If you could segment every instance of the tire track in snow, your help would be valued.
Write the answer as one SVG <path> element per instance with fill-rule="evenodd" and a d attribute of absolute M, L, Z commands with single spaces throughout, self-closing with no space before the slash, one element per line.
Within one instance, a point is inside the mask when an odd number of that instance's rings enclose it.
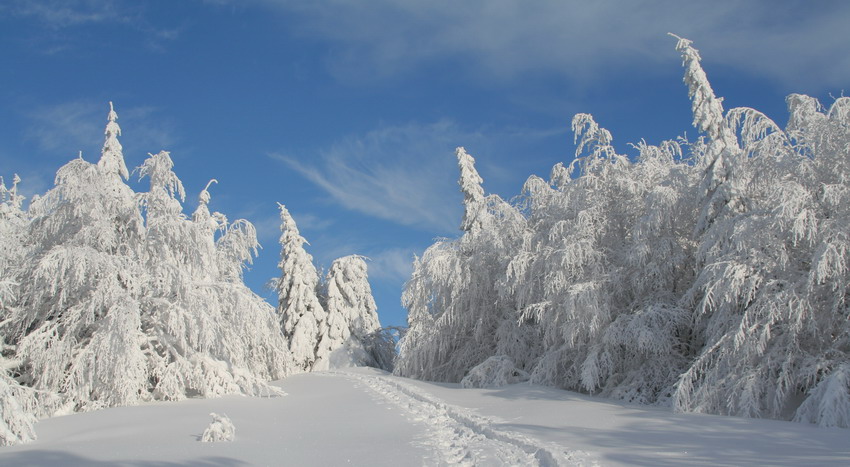
<path fill-rule="evenodd" d="M 438 464 L 478 466 L 485 465 L 567 466 L 578 465 L 598 465 L 585 451 L 567 451 L 559 446 L 541 442 L 519 433 L 498 429 L 493 426 L 493 420 L 473 413 L 467 409 L 447 404 L 417 388 L 404 383 L 393 377 L 366 375 L 344 372 L 331 372 L 327 374 L 341 376 L 361 382 L 384 399 L 404 409 L 417 421 L 423 422 L 427 426 L 428 436 L 425 443 L 435 451 Z"/>

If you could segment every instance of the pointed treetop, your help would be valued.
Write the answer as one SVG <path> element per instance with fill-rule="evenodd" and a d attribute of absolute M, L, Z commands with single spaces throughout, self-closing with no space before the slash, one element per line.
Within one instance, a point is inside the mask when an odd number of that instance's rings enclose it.
<path fill-rule="evenodd" d="M 125 179 L 129 179 L 129 173 L 126 167 L 123 156 L 123 148 L 118 140 L 121 130 L 117 122 L 118 116 L 114 109 L 112 102 L 110 102 L 110 110 L 108 116 L 108 122 L 105 129 L 105 139 L 102 151 L 102 155 L 98 165 L 105 173 L 117 175 Z"/>
<path fill-rule="evenodd" d="M 281 241 L 289 234 L 289 236 L 300 236 L 300 233 L 297 227 L 295 220 L 285 206 L 285 205 L 278 202 L 279 210 L 280 208 L 281 230 L 282 234 Z"/>

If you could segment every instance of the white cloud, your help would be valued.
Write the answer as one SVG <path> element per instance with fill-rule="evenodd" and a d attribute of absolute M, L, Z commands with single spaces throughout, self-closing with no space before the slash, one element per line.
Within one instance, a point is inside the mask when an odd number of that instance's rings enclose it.
<path fill-rule="evenodd" d="M 280 155 L 271 155 L 317 185 L 345 208 L 404 225 L 440 232 L 454 232 L 461 212 L 461 200 L 456 184 L 456 164 L 453 151 L 456 146 L 473 143 L 481 139 L 481 135 L 474 132 L 464 132 L 448 120 L 428 125 L 415 124 L 380 128 L 361 137 L 351 137 L 320 151 L 314 163 L 308 163 L 302 158 Z"/>
<path fill-rule="evenodd" d="M 693 40 L 708 61 L 733 66 L 743 71 L 792 86 L 829 87 L 850 82 L 850 56 L 844 52 L 850 36 L 845 20 L 850 16 L 850 2 L 832 1 L 812 2 L 738 1 L 731 0 L 703 1 L 660 0 L 623 2 L 614 0 L 538 2 L 514 0 L 427 1 L 413 0 L 376 0 L 362 3 L 339 0 L 300 2 L 288 0 L 256 0 L 298 18 L 293 23 L 299 34 L 333 42 L 332 67 L 347 79 L 356 76 L 373 78 L 376 73 L 387 75 L 413 70 L 434 60 L 451 60 L 458 72 L 482 80 L 522 78 L 528 72 L 556 72 L 570 78 L 588 81 L 609 70 L 650 69 L 658 62 L 676 60 L 673 41 L 665 35 L 671 31 Z"/>

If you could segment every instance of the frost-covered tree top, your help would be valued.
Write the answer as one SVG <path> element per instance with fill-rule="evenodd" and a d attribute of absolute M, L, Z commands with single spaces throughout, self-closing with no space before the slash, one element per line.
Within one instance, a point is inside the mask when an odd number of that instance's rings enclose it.
<path fill-rule="evenodd" d="M 460 172 L 460 177 L 458 182 L 464 195 L 464 204 L 465 208 L 462 222 L 461 229 L 465 231 L 471 230 L 475 224 L 477 216 L 484 200 L 484 191 L 481 185 L 483 181 L 474 166 L 475 161 L 473 157 L 467 153 L 463 147 L 456 148 L 456 155 Z"/>
<path fill-rule="evenodd" d="M 174 164 L 168 151 L 161 151 L 155 155 L 151 154 L 138 169 L 140 179 L 146 177 L 150 178 L 150 189 L 148 193 L 142 195 L 143 202 L 147 209 L 148 223 L 156 223 L 159 217 L 182 217 L 182 207 L 180 203 L 185 199 L 185 192 L 182 183 L 173 171 Z"/>
<path fill-rule="evenodd" d="M 377 307 L 373 298 L 368 278 L 366 258 L 359 255 L 351 255 L 336 259 L 332 264 L 328 273 L 326 301 L 328 305 L 328 312 L 334 311 L 342 314 L 348 326 L 350 333 L 361 338 L 375 331 L 380 327 L 378 322 Z"/>
<path fill-rule="evenodd" d="M 124 161 L 123 153 L 123 149 L 118 139 L 121 134 L 121 130 L 117 122 L 118 116 L 114 109 L 112 102 L 109 102 L 110 110 L 108 114 L 108 122 L 105 131 L 105 140 L 98 165 L 104 173 L 117 175 L 126 180 L 130 177 Z"/>

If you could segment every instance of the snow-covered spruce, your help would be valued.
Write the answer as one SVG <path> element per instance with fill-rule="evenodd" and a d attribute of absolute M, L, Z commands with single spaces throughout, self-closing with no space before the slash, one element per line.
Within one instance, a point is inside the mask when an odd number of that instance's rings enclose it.
<path fill-rule="evenodd" d="M 547 180 L 530 176 L 518 201 L 510 206 L 493 195 L 485 196 L 473 159 L 461 148 L 457 150 L 465 208 L 460 239 L 437 241 L 418 260 L 403 295 L 411 326 L 401 345 L 395 373 L 424 379 L 457 382 L 470 374 L 483 381 L 496 380 L 503 367 L 488 359 L 505 357 L 539 383 L 645 403 L 671 404 L 679 410 L 800 420 L 827 426 L 850 426 L 850 384 L 846 362 L 850 360 L 850 308 L 847 301 L 850 270 L 850 98 L 840 97 L 826 110 L 812 97 L 791 94 L 787 100 L 790 116 L 785 130 L 754 108 L 724 110 L 710 85 L 691 42 L 677 37 L 696 126 L 703 135 L 695 141 L 666 141 L 655 146 L 639 142 L 635 159 L 616 153 L 610 134 L 585 113 L 572 119 L 577 144 L 576 159 L 567 167 L 558 163 Z"/>
<path fill-rule="evenodd" d="M 375 355 L 382 350 L 374 341 L 374 337 L 380 328 L 376 307 L 368 280 L 366 259 L 356 254 L 336 259 L 332 264 L 326 278 L 323 297 L 328 315 L 327 321 L 328 329 L 326 341 L 321 342 L 319 360 L 328 359 L 331 367 L 358 366 L 380 367 L 379 362 L 387 356 Z"/>
<path fill-rule="evenodd" d="M 225 415 L 221 415 L 213 412 L 209 414 L 213 419 L 209 426 L 205 429 L 200 438 L 200 441 L 205 442 L 232 442 L 235 438 L 235 427 L 230 418 Z"/>
<path fill-rule="evenodd" d="M 320 343 L 327 331 L 327 314 L 321 304 L 317 294 L 319 286 L 319 275 L 312 261 L 312 256 L 303 248 L 307 241 L 301 236 L 294 219 L 284 205 L 279 204 L 281 224 L 281 259 L 278 265 L 282 275 L 276 283 L 279 300 L 277 310 L 281 328 L 286 338 L 297 369 L 303 372 L 321 368 L 315 368 Z M 327 367 L 327 360 L 322 363 Z"/>
<path fill-rule="evenodd" d="M 137 194 L 122 180 L 128 176 L 118 136 L 117 114 L 111 106 L 100 163 L 92 164 L 78 157 L 58 170 L 55 187 L 29 205 L 24 235 L 24 258 L 13 267 L 14 299 L 3 307 L 2 335 L 16 362 L 11 371 L 19 382 L 44 394 L 57 394 L 67 410 L 89 410 L 107 406 L 126 405 L 153 399 L 173 399 L 238 392 L 257 394 L 274 391 L 264 381 L 285 376 L 291 370 L 290 357 L 271 307 L 242 283 L 241 270 L 257 243 L 252 225 L 242 220 L 229 225 L 223 215 L 208 213 L 209 194 L 205 189 L 196 217 L 190 221 L 182 213 L 183 186 L 171 169 L 173 165 L 167 152 L 152 155 L 139 169 L 140 176 L 151 179 L 150 192 Z M 36 408 L 42 416 L 52 413 L 55 409 L 43 404 Z"/>

